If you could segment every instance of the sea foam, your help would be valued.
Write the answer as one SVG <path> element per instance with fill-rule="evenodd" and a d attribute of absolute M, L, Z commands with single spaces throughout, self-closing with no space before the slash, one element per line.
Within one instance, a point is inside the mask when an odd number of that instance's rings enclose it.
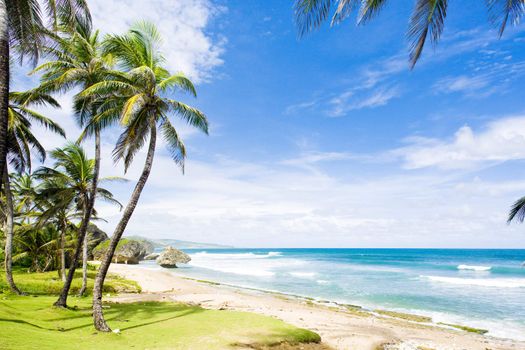
<path fill-rule="evenodd" d="M 461 278 L 455 277 L 433 276 L 419 276 L 425 278 L 433 282 L 437 282 L 442 283 L 458 285 L 466 285 L 486 287 L 509 288 L 525 288 L 525 279 L 519 278 Z"/>
<path fill-rule="evenodd" d="M 459 270 L 464 270 L 481 271 L 487 271 L 491 270 L 491 266 L 483 266 L 469 265 L 465 265 L 461 264 L 463 265 L 458 265 L 457 268 Z"/>

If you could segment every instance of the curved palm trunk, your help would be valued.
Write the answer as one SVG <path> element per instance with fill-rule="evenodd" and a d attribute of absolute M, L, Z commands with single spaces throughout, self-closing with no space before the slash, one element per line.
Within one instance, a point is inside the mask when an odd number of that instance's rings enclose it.
<path fill-rule="evenodd" d="M 94 173 L 92 185 L 90 191 L 90 202 L 91 208 L 93 208 L 95 203 L 97 190 L 99 173 L 100 169 L 101 154 L 100 137 L 100 130 L 97 128 L 95 131 L 95 158 Z M 79 296 L 84 295 L 87 287 L 87 271 L 88 249 L 88 237 L 87 233 L 84 237 L 83 250 L 83 261 L 82 272 L 83 270 L 82 286 L 79 292 Z M 87 231 L 87 225 L 86 228 Z"/>
<path fill-rule="evenodd" d="M 14 219 L 14 214 L 12 196 L 9 184 L 9 179 L 7 165 L 8 164 L 4 163 L 3 177 L 5 197 L 6 197 L 6 210 L 5 233 L 5 267 L 6 279 L 8 284 L 11 291 L 19 295 L 22 294 L 15 284 L 12 273 L 12 245 L 13 241 Z"/>
<path fill-rule="evenodd" d="M 89 194 L 87 194 L 86 202 L 87 204 L 83 214 L 83 218 L 80 227 L 77 239 L 77 243 L 74 256 L 73 256 L 68 274 L 58 300 L 54 304 L 56 307 L 67 307 L 67 298 L 78 262 L 87 230 L 94 205 L 94 195 L 92 198 L 91 194 L 96 192 L 100 163 L 100 137 L 99 132 L 96 133 L 96 157 L 94 171 L 94 179 Z"/>
<path fill-rule="evenodd" d="M 146 183 L 150 173 L 154 157 L 156 142 L 156 129 L 154 124 L 151 128 L 149 147 L 143 170 L 121 219 L 114 232 L 108 249 L 103 259 L 96 277 L 93 292 L 93 317 L 94 325 L 97 330 L 107 332 L 111 331 L 104 318 L 102 307 L 102 290 L 105 278 L 118 243 L 131 217 L 140 197 L 142 191 Z"/>
<path fill-rule="evenodd" d="M 8 112 L 9 94 L 9 52 L 8 29 L 8 19 L 6 1 L 4 0 L 0 0 L 0 171 L 3 171 L 6 163 L 7 145 Z M 1 176 L 0 179 L 0 190 L 2 187 L 2 183 L 5 177 Z"/>

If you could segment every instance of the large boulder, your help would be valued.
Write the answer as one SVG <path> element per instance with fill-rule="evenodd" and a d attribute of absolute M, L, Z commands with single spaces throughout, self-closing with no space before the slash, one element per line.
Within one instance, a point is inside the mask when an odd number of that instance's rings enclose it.
<path fill-rule="evenodd" d="M 141 241 L 126 239 L 121 239 L 117 246 L 112 262 L 116 263 L 133 264 L 138 264 L 140 260 L 144 257 L 146 250 Z M 106 240 L 97 246 L 93 251 L 93 255 L 95 260 L 101 260 L 105 254 L 109 246 L 110 240 Z"/>
<path fill-rule="evenodd" d="M 173 248 L 169 246 L 157 257 L 156 262 L 161 266 L 167 268 L 177 268 L 177 263 L 183 263 L 185 264 L 191 261 L 191 258 L 185 253 L 177 249 Z"/>

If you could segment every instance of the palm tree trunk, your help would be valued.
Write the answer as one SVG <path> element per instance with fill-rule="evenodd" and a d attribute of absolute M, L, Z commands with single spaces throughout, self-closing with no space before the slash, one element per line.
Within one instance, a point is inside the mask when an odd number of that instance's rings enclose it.
<path fill-rule="evenodd" d="M 61 225 L 60 236 L 60 267 L 61 271 L 60 272 L 62 281 L 65 282 L 66 280 L 66 268 L 65 247 L 65 233 L 67 225 L 67 224 L 64 219 L 64 221 Z"/>
<path fill-rule="evenodd" d="M 77 239 L 77 244 L 67 277 L 60 295 L 54 305 L 60 307 L 67 307 L 67 298 L 77 264 L 86 234 L 94 205 L 98 183 L 100 164 L 100 132 L 97 128 L 95 136 L 95 160 L 94 173 L 92 185 L 86 201 L 87 205 L 85 209 Z M 86 268 L 87 270 L 87 263 Z"/>
<path fill-rule="evenodd" d="M 13 241 L 14 219 L 14 211 L 13 206 L 12 195 L 9 184 L 9 177 L 8 172 L 7 165 L 8 164 L 4 163 L 3 175 L 4 189 L 6 200 L 6 210 L 5 233 L 5 267 L 6 279 L 8 284 L 11 291 L 19 295 L 22 294 L 15 284 L 12 273 L 12 245 Z"/>
<path fill-rule="evenodd" d="M 101 150 L 100 129 L 97 127 L 95 130 L 95 158 L 94 173 L 92 185 L 90 189 L 90 195 L 91 207 L 93 208 L 95 203 L 97 191 L 98 181 L 100 168 L 101 154 Z M 84 294 L 87 287 L 87 271 L 88 249 L 88 235 L 86 234 L 84 238 L 83 255 L 83 275 L 82 286 L 79 292 L 79 296 L 82 296 Z M 94 113 L 91 114 L 94 115 Z"/>
<path fill-rule="evenodd" d="M 79 297 L 83 296 L 86 290 L 87 286 L 87 271 L 88 251 L 88 236 L 86 233 L 84 236 L 83 244 L 83 248 L 82 269 L 82 285 L 80 290 L 78 294 Z"/>
<path fill-rule="evenodd" d="M 8 110 L 9 98 L 9 51 L 8 28 L 8 19 L 6 1 L 4 0 L 0 0 L 0 171 L 3 171 L 6 163 L 7 147 Z M 1 190 L 4 177 L 0 177 L 0 190 Z"/>
<path fill-rule="evenodd" d="M 142 191 L 148 179 L 152 166 L 154 157 L 156 142 L 156 128 L 154 123 L 152 123 L 150 135 L 149 148 L 142 173 L 135 187 L 128 204 L 125 209 L 122 217 L 114 232 L 108 249 L 102 260 L 99 270 L 96 276 L 93 292 L 93 319 L 95 328 L 100 331 L 109 332 L 111 331 L 104 318 L 102 307 L 102 290 L 104 282 L 106 276 L 115 251 L 118 243 L 131 217 L 140 197 Z"/>
<path fill-rule="evenodd" d="M 92 206 L 90 205 L 90 201 L 86 199 L 87 204 L 83 212 L 83 216 L 80 227 L 77 237 L 77 241 L 74 255 L 73 255 L 68 273 L 65 282 L 58 299 L 54 304 L 54 306 L 67 308 L 67 298 L 78 262 L 83 245 L 84 239 L 85 234 L 86 236 L 87 227 L 92 211 Z"/>

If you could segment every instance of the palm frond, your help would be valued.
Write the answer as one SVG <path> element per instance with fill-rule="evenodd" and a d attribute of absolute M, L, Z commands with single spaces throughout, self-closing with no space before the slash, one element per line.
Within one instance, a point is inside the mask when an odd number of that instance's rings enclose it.
<path fill-rule="evenodd" d="M 507 223 L 510 223 L 515 220 L 522 223 L 525 219 L 525 197 L 521 197 L 523 198 L 518 199 L 512 206 L 510 210 L 508 218 Z"/>
<path fill-rule="evenodd" d="M 409 23 L 408 37 L 411 42 L 410 59 L 411 68 L 413 68 L 420 57 L 427 38 L 430 34 L 430 39 L 433 44 L 437 43 L 443 30 L 444 22 L 447 11 L 448 0 L 416 0 L 416 4 Z"/>
<path fill-rule="evenodd" d="M 488 9 L 491 22 L 498 27 L 499 34 L 500 38 L 503 34 L 506 27 L 509 22 L 514 25 L 518 24 L 521 18 L 525 13 L 525 0 L 487 0 Z"/>

